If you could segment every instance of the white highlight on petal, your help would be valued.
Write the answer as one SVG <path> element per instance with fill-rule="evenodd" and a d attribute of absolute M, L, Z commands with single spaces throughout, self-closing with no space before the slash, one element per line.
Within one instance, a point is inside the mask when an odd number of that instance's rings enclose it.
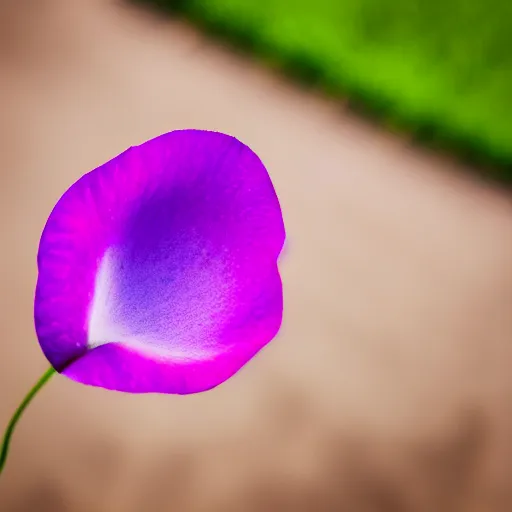
<path fill-rule="evenodd" d="M 220 262 L 208 261 L 201 261 L 191 265 L 186 271 L 189 276 L 179 280 L 175 289 L 164 289 L 153 307 L 133 311 L 130 306 L 137 294 L 144 295 L 144 289 L 138 289 L 135 283 L 128 301 L 123 295 L 126 291 L 120 290 L 117 280 L 118 270 L 121 259 L 119 252 L 110 247 L 105 253 L 99 266 L 96 277 L 94 294 L 90 309 L 88 328 L 88 348 L 92 349 L 109 343 L 119 343 L 152 356 L 182 360 L 205 360 L 216 356 L 222 347 L 215 346 L 216 334 L 229 312 L 230 285 L 225 281 L 228 274 Z"/>

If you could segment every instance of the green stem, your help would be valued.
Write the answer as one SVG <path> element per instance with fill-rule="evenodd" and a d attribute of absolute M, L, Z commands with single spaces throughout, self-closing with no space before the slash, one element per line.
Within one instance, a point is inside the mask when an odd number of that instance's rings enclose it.
<path fill-rule="evenodd" d="M 52 366 L 51 368 L 46 371 L 25 397 L 13 415 L 8 425 L 1 443 L 0 446 L 0 475 L 4 468 L 8 454 L 11 437 L 18 422 L 24 411 L 29 404 L 38 392 L 46 383 L 56 371 Z"/>

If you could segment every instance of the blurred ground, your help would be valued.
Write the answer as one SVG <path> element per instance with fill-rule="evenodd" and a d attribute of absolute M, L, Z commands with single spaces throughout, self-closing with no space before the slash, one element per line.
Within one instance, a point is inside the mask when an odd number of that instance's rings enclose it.
<path fill-rule="evenodd" d="M 0 5 L 0 241 L 0 425 L 4 425 L 24 394 L 47 366 L 33 333 L 32 309 L 37 243 L 46 218 L 61 193 L 79 176 L 127 148 L 168 130 L 191 127 L 225 131 L 248 143 L 266 163 L 281 200 L 289 237 L 282 267 L 285 290 L 285 320 L 280 336 L 235 378 L 211 392 L 190 397 L 124 395 L 83 387 L 57 376 L 30 407 L 15 434 L 10 459 L 0 481 L 1 512 L 165 512 L 274 512 L 496 512 L 512 510 L 512 377 L 509 370 L 512 352 L 512 205 L 509 195 L 464 178 L 453 165 L 415 150 L 347 115 L 331 104 L 293 88 L 216 46 L 185 26 L 157 20 L 102 0 L 4 0 Z"/>

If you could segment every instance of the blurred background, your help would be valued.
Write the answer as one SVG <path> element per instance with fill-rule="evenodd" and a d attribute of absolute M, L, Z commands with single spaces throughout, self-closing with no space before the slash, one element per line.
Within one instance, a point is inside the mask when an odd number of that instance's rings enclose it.
<path fill-rule="evenodd" d="M 0 512 L 509 512 L 512 507 L 512 206 L 510 191 L 512 154 L 512 40 L 508 25 L 512 4 L 474 1 L 332 0 L 214 0 L 208 1 L 0 0 L 0 428 L 6 425 L 17 404 L 48 366 L 35 338 L 32 316 L 38 240 L 46 218 L 63 191 L 80 176 L 129 147 L 176 128 L 202 128 L 230 133 L 250 145 L 266 164 L 281 201 L 289 238 L 281 266 L 285 295 L 285 318 L 279 336 L 237 376 L 210 392 L 191 396 L 132 396 L 81 386 L 57 375 L 30 406 L 14 435 L 10 457 L 0 480 Z"/>

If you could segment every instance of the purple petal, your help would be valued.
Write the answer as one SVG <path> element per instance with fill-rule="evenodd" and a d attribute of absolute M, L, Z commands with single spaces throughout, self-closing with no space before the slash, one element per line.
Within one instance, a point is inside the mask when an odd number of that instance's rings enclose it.
<path fill-rule="evenodd" d="M 35 326 L 41 347 L 49 361 L 57 370 L 78 382 L 128 392 L 194 393 L 214 387 L 233 375 L 277 334 L 282 320 L 282 286 L 276 263 L 286 237 L 280 207 L 268 174 L 258 157 L 246 146 L 234 138 L 220 133 L 195 130 L 170 132 L 131 149 L 84 176 L 67 190 L 52 211 L 42 235 L 38 255 L 39 274 L 35 300 Z"/>

